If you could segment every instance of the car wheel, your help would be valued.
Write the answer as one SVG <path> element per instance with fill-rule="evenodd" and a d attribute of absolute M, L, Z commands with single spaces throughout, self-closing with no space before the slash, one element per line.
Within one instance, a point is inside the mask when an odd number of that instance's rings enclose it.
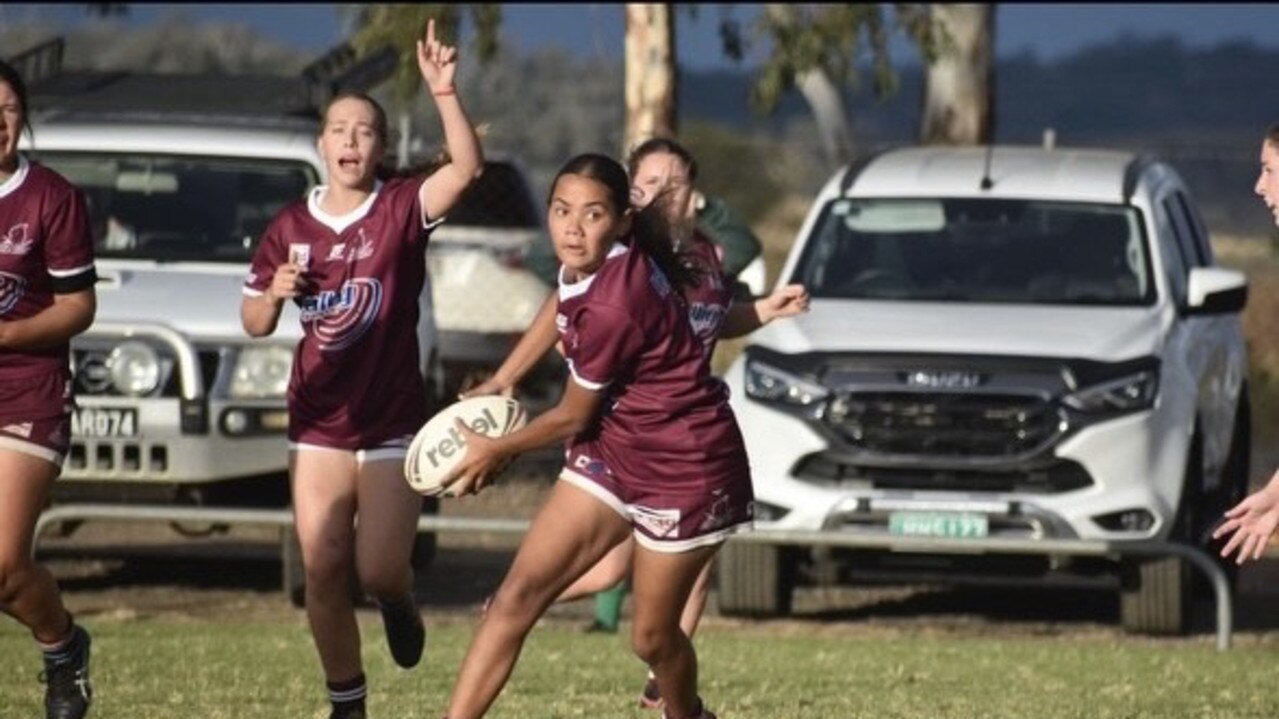
<path fill-rule="evenodd" d="M 762 617 L 786 615 L 790 613 L 794 578 L 794 563 L 790 552 L 783 547 L 766 544 L 728 541 L 721 550 L 717 561 L 718 573 L 717 589 L 719 610 L 723 614 Z"/>

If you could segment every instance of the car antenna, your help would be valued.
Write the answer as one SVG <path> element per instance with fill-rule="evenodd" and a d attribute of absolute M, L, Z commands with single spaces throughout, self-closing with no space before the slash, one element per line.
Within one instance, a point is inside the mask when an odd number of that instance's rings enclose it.
<path fill-rule="evenodd" d="M 993 144 L 987 144 L 985 159 L 982 177 L 980 183 L 980 189 L 984 191 L 989 190 L 994 186 L 990 174 L 993 152 Z"/>

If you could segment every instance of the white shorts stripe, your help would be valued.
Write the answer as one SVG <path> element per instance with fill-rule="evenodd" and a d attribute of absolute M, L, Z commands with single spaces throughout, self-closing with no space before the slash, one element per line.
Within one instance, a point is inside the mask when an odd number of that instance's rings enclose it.
<path fill-rule="evenodd" d="M 59 467 L 63 464 L 64 458 L 62 454 L 43 446 L 7 436 L 0 436 L 0 449 L 11 450 L 49 461 Z"/>
<path fill-rule="evenodd" d="M 728 526 L 714 532 L 687 539 L 675 540 L 659 540 L 642 533 L 637 529 L 634 533 L 635 540 L 648 550 L 661 553 L 682 553 L 698 548 L 722 543 L 735 533 L 753 528 L 753 520 L 749 520 L 736 525 Z"/>
<path fill-rule="evenodd" d="M 624 503 L 617 497 L 603 487 L 585 476 L 570 469 L 566 468 L 561 471 L 560 480 L 564 481 L 587 492 L 601 501 L 629 522 L 631 517 Z"/>
<path fill-rule="evenodd" d="M 389 441 L 381 445 L 367 449 L 353 450 L 309 443 L 295 442 L 288 442 L 289 451 L 320 451 L 341 452 L 353 455 L 358 466 L 373 462 L 394 460 L 402 462 L 407 455 L 409 438 L 405 437 Z"/>

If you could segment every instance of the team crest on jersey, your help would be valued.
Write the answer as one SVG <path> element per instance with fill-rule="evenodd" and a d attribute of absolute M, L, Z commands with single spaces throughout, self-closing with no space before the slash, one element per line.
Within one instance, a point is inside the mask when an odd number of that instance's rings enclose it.
<path fill-rule="evenodd" d="M 24 277 L 0 271 L 0 316 L 4 315 L 14 308 L 25 293 L 27 282 Z"/>
<path fill-rule="evenodd" d="M 714 494 L 715 498 L 700 523 L 699 530 L 703 532 L 713 531 L 727 525 L 730 520 L 730 497 L 721 490 L 715 490 Z"/>
<path fill-rule="evenodd" d="M 566 330 L 568 326 L 568 319 L 566 315 L 557 312 L 555 319 L 556 329 L 561 332 Z"/>
<path fill-rule="evenodd" d="M 34 238 L 29 235 L 29 223 L 20 223 L 11 227 L 0 239 L 0 254 L 22 256 L 29 252 L 34 243 Z"/>
<path fill-rule="evenodd" d="M 337 351 L 349 347 L 367 332 L 377 317 L 383 297 L 382 284 L 375 278 L 357 278 L 345 282 L 339 290 L 328 290 L 303 298 L 301 305 L 301 320 L 304 326 L 308 326 L 318 340 L 320 351 Z"/>

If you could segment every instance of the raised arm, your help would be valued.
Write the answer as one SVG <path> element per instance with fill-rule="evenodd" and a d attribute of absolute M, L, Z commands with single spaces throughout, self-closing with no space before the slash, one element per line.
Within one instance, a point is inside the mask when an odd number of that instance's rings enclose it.
<path fill-rule="evenodd" d="M 810 302 L 809 294 L 803 285 L 794 284 L 785 286 L 771 295 L 746 303 L 733 303 L 730 307 L 719 333 L 720 339 L 729 339 L 745 335 L 776 319 L 793 316 L 807 310 Z"/>
<path fill-rule="evenodd" d="M 440 43 L 435 37 L 435 23 L 432 18 L 428 23 L 425 38 L 417 42 L 416 50 L 418 64 L 422 77 L 436 104 L 441 120 L 450 162 L 437 170 L 424 181 L 420 190 L 420 202 L 427 219 L 434 220 L 443 216 L 453 207 L 470 183 L 482 173 L 483 157 L 479 139 L 461 104 L 454 82 L 457 65 L 457 48 Z"/>

